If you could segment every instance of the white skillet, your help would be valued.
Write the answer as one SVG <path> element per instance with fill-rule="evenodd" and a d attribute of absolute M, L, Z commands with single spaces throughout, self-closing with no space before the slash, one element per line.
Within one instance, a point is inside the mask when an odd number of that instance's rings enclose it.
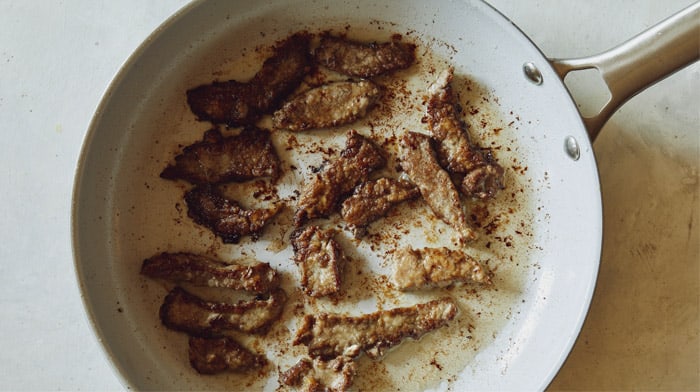
<path fill-rule="evenodd" d="M 156 311 L 166 290 L 138 275 L 141 260 L 160 251 L 193 250 L 225 256 L 239 254 L 239 247 L 225 246 L 187 221 L 186 213 L 176 207 L 184 189 L 158 178 L 158 173 L 180 146 L 194 141 L 208 125 L 198 123 L 188 111 L 183 92 L 188 88 L 226 75 L 223 66 L 240 63 L 238 56 L 245 48 L 250 58 L 256 46 L 266 47 L 289 33 L 303 29 L 333 29 L 367 37 L 396 32 L 425 43 L 455 66 L 458 74 L 469 78 L 489 102 L 482 102 L 482 119 L 499 132 L 478 131 L 503 149 L 497 154 L 511 173 L 506 193 L 522 191 L 519 197 L 502 196 L 501 204 L 519 209 L 490 236 L 486 234 L 476 248 L 497 267 L 497 291 L 489 291 L 477 300 L 467 300 L 461 309 L 474 324 L 473 343 L 466 358 L 462 349 L 441 354 L 440 359 L 460 364 L 453 378 L 436 370 L 428 381 L 409 378 L 403 384 L 376 384 L 385 388 L 475 390 L 544 390 L 565 360 L 583 324 L 595 286 L 602 240 L 602 211 L 597 169 L 589 136 L 594 137 L 615 108 L 643 88 L 698 58 L 695 38 L 700 34 L 698 3 L 617 49 L 587 59 L 550 61 L 504 16 L 480 1 L 376 1 L 364 3 L 301 1 L 195 1 L 170 18 L 143 43 L 117 75 L 96 112 L 84 144 L 76 176 L 73 201 L 73 244 L 76 268 L 86 309 L 97 335 L 125 386 L 135 389 L 219 389 L 236 387 L 235 376 L 201 377 L 187 366 L 185 338 L 160 326 Z M 598 67 L 614 96 L 599 116 L 583 121 L 561 79 L 570 70 Z M 246 244 L 256 256 L 287 272 L 293 284 L 294 269 L 289 265 L 289 251 L 263 241 Z M 400 369 L 406 350 L 388 353 L 386 369 Z M 277 386 L 275 369 L 268 379 L 253 385 L 271 390 Z M 372 312 L 380 299 L 361 302 L 355 312 Z M 525 224 L 525 239 L 514 234 L 521 222 Z M 410 234 L 404 242 L 423 241 L 420 234 Z M 506 246 L 502 237 L 514 235 L 513 246 Z M 422 341 L 410 343 L 408 350 L 420 350 Z M 255 62 L 238 72 L 252 74 Z M 287 325 L 293 331 L 295 323 L 291 315 Z M 491 315 L 475 316 L 489 308 Z M 489 238 L 495 245 L 486 249 Z"/>

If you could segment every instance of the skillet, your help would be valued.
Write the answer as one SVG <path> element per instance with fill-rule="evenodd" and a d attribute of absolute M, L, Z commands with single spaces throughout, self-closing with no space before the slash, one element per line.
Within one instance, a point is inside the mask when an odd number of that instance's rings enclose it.
<path fill-rule="evenodd" d="M 180 203 L 184 187 L 158 179 L 158 174 L 180 147 L 199 139 L 208 125 L 197 121 L 187 109 L 184 90 L 215 79 L 244 78 L 254 72 L 264 48 L 295 31 L 329 29 L 363 39 L 384 39 L 396 32 L 430 50 L 423 65 L 454 65 L 461 89 L 461 100 L 479 110 L 468 120 L 485 144 L 496 146 L 498 159 L 508 168 L 508 188 L 494 203 L 489 214 L 502 219 L 492 233 L 483 235 L 472 251 L 496 267 L 496 288 L 473 296 L 447 292 L 460 298 L 461 321 L 442 332 L 401 346 L 376 365 L 363 358 L 359 370 L 377 366 L 384 370 L 370 377 L 360 372 L 357 385 L 365 389 L 395 389 L 407 377 L 409 389 L 545 389 L 569 353 L 584 320 L 595 285 L 602 240 L 601 202 L 597 171 L 589 137 L 594 137 L 615 108 L 648 84 L 697 59 L 692 37 L 698 35 L 698 5 L 635 40 L 602 55 L 579 60 L 548 60 L 518 29 L 489 5 L 479 2 L 402 2 L 400 7 L 383 1 L 358 7 L 340 2 L 238 2 L 200 1 L 190 4 L 164 23 L 134 54 L 115 79 L 96 112 L 84 144 L 76 177 L 73 204 L 73 247 L 83 299 L 97 335 L 125 385 L 135 389 L 171 389 L 276 388 L 274 369 L 268 379 L 240 381 L 235 375 L 201 377 L 187 366 L 185 337 L 160 327 L 156 312 L 166 290 L 138 275 L 141 260 L 158 252 L 188 250 L 235 258 L 252 254 L 285 272 L 288 288 L 293 286 L 295 270 L 289 266 L 290 254 L 284 243 L 286 225 L 282 218 L 259 242 L 243 242 L 241 247 L 224 245 L 189 221 Z M 352 258 L 365 261 L 362 267 L 355 267 L 369 278 L 352 281 L 370 293 L 338 307 L 342 310 L 364 312 L 423 299 L 415 296 L 397 297 L 378 286 L 376 277 L 386 273 L 386 265 L 376 253 L 348 239 L 343 244 L 357 249 Z M 561 80 L 568 71 L 598 66 L 614 97 L 598 117 L 582 119 Z M 393 245 L 451 243 L 450 232 L 438 224 L 418 226 L 409 222 L 410 231 Z M 377 126 L 377 132 L 401 132 L 403 127 L 420 127 L 420 102 L 411 102 L 416 109 Z M 329 146 L 342 145 L 344 131 L 299 135 L 300 145 L 310 145 L 323 138 Z M 419 67 L 400 76 L 411 80 L 419 91 L 431 78 Z M 327 155 L 316 151 L 290 157 L 310 166 L 318 165 Z M 391 219 L 415 222 L 430 214 L 417 203 L 415 210 Z M 290 173 L 279 186 L 281 195 L 307 173 Z M 279 151 L 290 139 L 278 135 L 274 139 Z M 290 315 L 284 324 L 293 333 L 297 320 Z M 282 342 L 271 342 L 269 356 L 273 358 Z M 334 310 L 332 304 L 317 304 L 320 310 Z M 292 359 L 279 358 L 282 369 Z M 461 330 L 468 338 L 455 341 Z"/>

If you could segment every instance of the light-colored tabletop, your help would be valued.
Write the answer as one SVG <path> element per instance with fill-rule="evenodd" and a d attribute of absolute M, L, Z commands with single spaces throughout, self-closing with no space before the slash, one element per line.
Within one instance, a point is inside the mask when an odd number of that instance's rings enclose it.
<path fill-rule="evenodd" d="M 0 177 L 4 183 L 0 195 L 0 390 L 119 390 L 123 388 L 88 324 L 76 281 L 71 250 L 70 213 L 73 178 L 81 145 L 91 118 L 111 79 L 131 53 L 158 25 L 188 1 L 184 0 L 139 1 L 71 0 L 0 0 Z M 604 210 L 604 245 L 598 283 L 588 318 L 571 355 L 549 388 L 553 389 L 616 390 L 700 390 L 699 302 L 700 298 L 700 223 L 698 166 L 700 162 L 700 64 L 695 64 L 654 86 L 631 100 L 610 121 L 594 144 L 600 172 Z M 615 45 L 690 4 L 691 0 L 581 1 L 539 0 L 490 0 L 491 4 L 512 20 L 550 57 L 568 57 L 592 54 Z"/>

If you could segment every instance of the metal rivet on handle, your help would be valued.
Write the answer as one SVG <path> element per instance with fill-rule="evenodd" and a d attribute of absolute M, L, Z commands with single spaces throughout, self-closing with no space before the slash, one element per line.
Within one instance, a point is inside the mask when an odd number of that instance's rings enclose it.
<path fill-rule="evenodd" d="M 537 85 L 541 85 L 543 81 L 543 77 L 541 73 L 534 63 L 528 62 L 523 65 L 523 70 L 526 77 L 532 82 Z"/>
<path fill-rule="evenodd" d="M 580 157 L 580 148 L 576 139 L 572 136 L 567 136 L 565 139 L 565 149 L 568 155 L 575 161 L 577 161 Z"/>

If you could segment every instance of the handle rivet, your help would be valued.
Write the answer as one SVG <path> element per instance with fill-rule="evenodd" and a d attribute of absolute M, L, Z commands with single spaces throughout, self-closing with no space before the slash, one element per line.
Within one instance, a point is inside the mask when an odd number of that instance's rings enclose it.
<path fill-rule="evenodd" d="M 526 77 L 533 83 L 537 85 L 541 85 L 543 81 L 543 77 L 541 73 L 534 63 L 528 62 L 523 65 L 523 71 Z"/>
<path fill-rule="evenodd" d="M 569 156 L 571 158 L 575 161 L 579 160 L 580 156 L 580 148 L 576 139 L 572 136 L 567 136 L 564 143 L 566 152 Z"/>

